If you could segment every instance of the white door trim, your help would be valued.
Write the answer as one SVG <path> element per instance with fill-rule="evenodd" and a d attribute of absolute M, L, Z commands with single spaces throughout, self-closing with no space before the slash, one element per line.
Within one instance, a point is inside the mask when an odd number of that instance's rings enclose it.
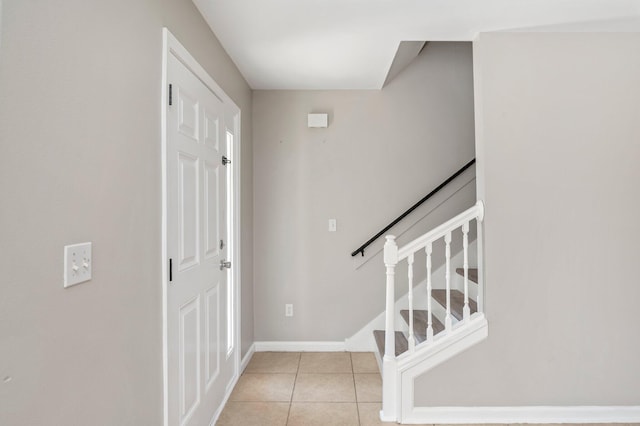
<path fill-rule="evenodd" d="M 186 49 L 165 26 L 163 30 L 163 50 L 161 104 L 161 152 L 162 194 L 161 243 L 162 289 L 163 381 L 163 424 L 168 426 L 168 355 L 167 322 L 167 287 L 168 283 L 167 246 L 167 179 L 166 160 L 167 136 L 167 105 L 169 96 L 167 71 L 169 58 L 171 54 L 181 62 L 233 111 L 234 119 L 233 125 L 234 129 L 233 150 L 235 156 L 232 160 L 232 175 L 230 179 L 232 195 L 232 202 L 230 207 L 232 226 L 231 235 L 229 235 L 231 252 L 229 256 L 232 263 L 230 278 L 234 294 L 234 320 L 235 325 L 234 348 L 234 376 L 231 383 L 235 383 L 239 377 L 241 346 L 240 312 L 241 254 L 240 223 L 241 201 L 241 111 L 235 103 Z"/>

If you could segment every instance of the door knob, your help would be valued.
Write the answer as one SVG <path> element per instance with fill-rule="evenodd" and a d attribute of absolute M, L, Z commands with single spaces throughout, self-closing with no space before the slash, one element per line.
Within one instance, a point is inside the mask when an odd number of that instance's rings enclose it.
<path fill-rule="evenodd" d="M 231 268 L 231 262 L 224 259 L 223 258 L 220 262 L 220 270 L 223 270 L 225 268 Z"/>

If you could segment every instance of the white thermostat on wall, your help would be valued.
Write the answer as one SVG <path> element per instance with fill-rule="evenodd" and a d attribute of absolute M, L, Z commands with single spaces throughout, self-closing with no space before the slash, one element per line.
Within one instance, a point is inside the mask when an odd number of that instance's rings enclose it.
<path fill-rule="evenodd" d="M 309 113 L 308 116 L 308 128 L 328 128 L 328 114 L 324 113 Z"/>

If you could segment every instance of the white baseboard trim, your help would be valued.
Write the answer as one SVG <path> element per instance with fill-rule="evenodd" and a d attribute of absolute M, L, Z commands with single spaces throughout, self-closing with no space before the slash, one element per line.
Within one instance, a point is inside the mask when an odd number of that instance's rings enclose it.
<path fill-rule="evenodd" d="M 243 358 L 242 357 L 240 368 L 240 374 L 242 374 L 245 370 L 252 357 L 256 350 L 255 349 L 255 343 L 253 343 Z"/>
<path fill-rule="evenodd" d="M 403 417 L 403 424 L 445 424 L 476 424 L 499 423 L 536 423 L 540 424 L 551 423 L 635 423 L 640 422 L 640 406 L 525 406 L 521 407 L 415 407 L 409 415 Z"/>
<path fill-rule="evenodd" d="M 264 341 L 260 342 L 255 342 L 255 352 L 325 352 L 342 352 L 346 350 L 344 341 L 340 342 L 328 341 L 318 341 L 314 342 L 306 341 Z"/>

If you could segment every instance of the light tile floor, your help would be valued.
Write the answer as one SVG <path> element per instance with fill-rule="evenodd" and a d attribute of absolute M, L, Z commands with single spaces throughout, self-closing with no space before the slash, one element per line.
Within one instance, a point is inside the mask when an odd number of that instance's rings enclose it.
<path fill-rule="evenodd" d="M 220 426 L 335 426 L 352 426 L 391 425 L 379 421 L 382 391 L 380 373 L 373 353 L 351 353 L 343 352 L 321 353 L 295 353 L 263 352 L 255 353 L 232 393 L 217 423 Z"/>
<path fill-rule="evenodd" d="M 385 425 L 378 420 L 382 393 L 380 373 L 373 353 L 354 353 L 342 352 L 320 353 L 292 353 L 262 352 L 255 353 L 232 393 L 216 425 L 223 426 L 277 426 L 292 425 L 352 426 Z"/>

